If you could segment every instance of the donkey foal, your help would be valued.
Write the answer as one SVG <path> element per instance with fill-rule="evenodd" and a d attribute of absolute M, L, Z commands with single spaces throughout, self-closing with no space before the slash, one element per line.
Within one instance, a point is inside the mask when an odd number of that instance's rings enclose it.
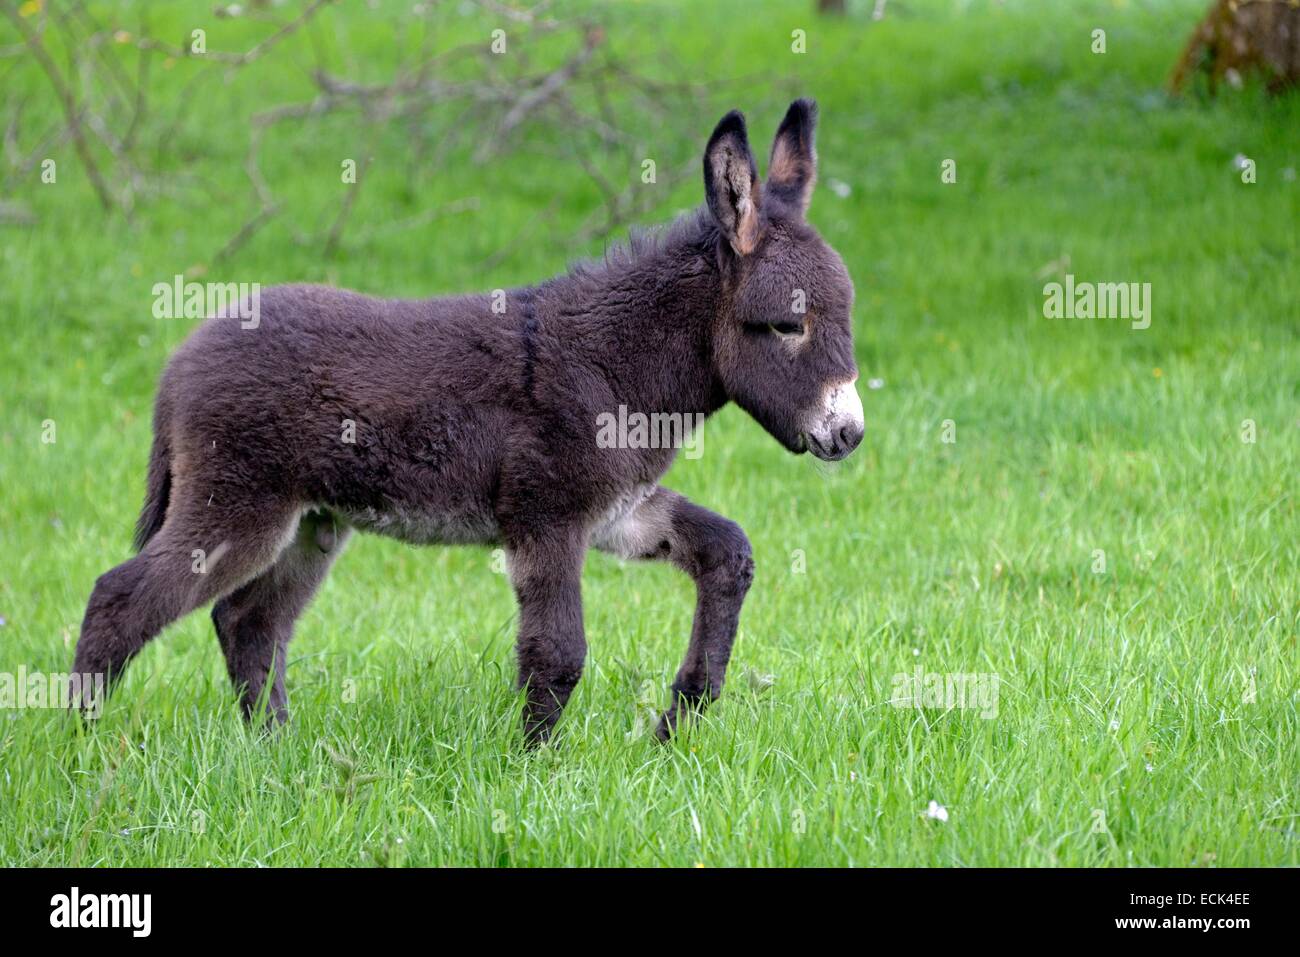
<path fill-rule="evenodd" d="M 503 544 L 519 606 L 519 686 L 525 690 L 524 729 L 529 744 L 547 739 L 580 677 L 586 656 L 579 575 L 589 546 L 629 558 L 670 561 L 694 579 L 698 596 L 689 646 L 657 733 L 666 739 L 682 717 L 719 696 L 753 567 L 749 542 L 738 525 L 658 485 L 677 449 L 595 441 L 599 422 L 626 410 L 696 422 L 734 400 L 790 451 L 834 461 L 848 455 L 864 435 L 851 330 L 852 283 L 840 258 L 805 221 L 815 177 L 814 103 L 792 103 L 774 139 L 766 182 L 759 181 L 742 114 L 731 112 L 716 127 L 703 154 L 705 205 L 655 235 L 538 285 L 488 295 L 389 301 L 325 287 L 287 286 L 264 290 L 255 329 L 230 318 L 209 318 L 177 352 L 161 377 L 137 556 L 99 577 L 87 606 L 73 669 L 115 680 L 144 645 L 170 622 L 209 602 L 230 675 L 249 719 L 286 720 L 285 656 L 294 625 L 354 527 L 419 544 Z"/>

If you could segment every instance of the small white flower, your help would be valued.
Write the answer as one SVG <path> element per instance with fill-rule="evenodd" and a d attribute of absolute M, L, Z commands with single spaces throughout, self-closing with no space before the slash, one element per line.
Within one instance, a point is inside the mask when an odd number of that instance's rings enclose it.
<path fill-rule="evenodd" d="M 1250 162 L 1248 157 L 1245 154 L 1239 153 L 1234 156 L 1232 163 L 1235 170 L 1244 170 Z"/>
<path fill-rule="evenodd" d="M 912 654 L 913 652 L 914 657 L 919 657 L 920 653 L 920 649 L 914 648 Z"/>
<path fill-rule="evenodd" d="M 831 178 L 827 181 L 827 185 L 836 196 L 842 199 L 849 197 L 852 191 L 850 185 L 840 180 Z"/>
<path fill-rule="evenodd" d="M 1109 730 L 1114 733 L 1120 731 L 1120 723 L 1115 719 L 1111 719 L 1109 726 Z"/>
<path fill-rule="evenodd" d="M 874 390 L 878 390 L 884 387 L 884 382 L 883 378 L 869 378 L 867 384 L 869 389 Z"/>
<path fill-rule="evenodd" d="M 937 820 L 941 822 L 948 822 L 949 816 L 946 807 L 931 799 L 923 815 L 926 819 L 933 820 Z"/>

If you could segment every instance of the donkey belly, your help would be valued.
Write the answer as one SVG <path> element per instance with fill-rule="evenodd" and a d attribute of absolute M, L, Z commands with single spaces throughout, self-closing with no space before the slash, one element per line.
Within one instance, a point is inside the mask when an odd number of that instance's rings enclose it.
<path fill-rule="evenodd" d="M 420 405 L 394 411 L 371 404 L 366 413 L 368 421 L 357 429 L 355 445 L 336 442 L 328 430 L 329 413 L 317 423 L 314 431 L 320 438 L 310 458 L 316 465 L 302 487 L 306 498 L 326 505 L 355 528 L 418 545 L 495 544 L 501 537 L 491 495 L 500 469 L 499 439 L 502 430 L 493 411 L 442 396 L 429 389 L 430 397 Z"/>
<path fill-rule="evenodd" d="M 399 507 L 381 510 L 369 507 L 352 509 L 334 507 L 333 511 L 357 529 L 397 539 L 414 545 L 478 545 L 499 544 L 500 532 L 495 519 L 491 514 L 477 510 L 451 511 L 447 512 Z"/>

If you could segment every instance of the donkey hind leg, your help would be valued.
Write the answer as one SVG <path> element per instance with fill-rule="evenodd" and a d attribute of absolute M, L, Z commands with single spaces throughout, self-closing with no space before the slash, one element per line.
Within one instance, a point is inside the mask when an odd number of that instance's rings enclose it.
<path fill-rule="evenodd" d="M 100 676 L 106 688 L 119 679 L 130 660 L 167 625 L 191 611 L 235 589 L 265 570 L 276 558 L 292 534 L 298 508 L 282 503 L 209 504 L 207 493 L 175 499 L 163 526 L 137 556 L 99 576 L 89 600 L 75 652 L 73 670 L 75 674 Z M 69 702 L 85 709 L 94 705 L 95 681 L 84 683 L 78 700 Z"/>
<path fill-rule="evenodd" d="M 526 691 L 523 718 L 526 745 L 533 748 L 547 740 L 580 678 L 586 655 L 580 582 L 585 546 L 581 535 L 558 532 L 544 540 L 534 540 L 509 548 L 508 559 L 509 573 L 521 612 L 517 643 L 519 670 L 518 686 Z"/>
<path fill-rule="evenodd" d="M 325 511 L 304 514 L 294 539 L 264 573 L 221 599 L 213 606 L 212 615 L 231 681 L 240 696 L 244 717 L 250 721 L 259 716 L 279 725 L 288 719 L 287 696 L 284 683 L 287 649 L 297 618 L 307 606 L 350 533 L 350 528 Z"/>
<path fill-rule="evenodd" d="M 688 651 L 672 685 L 672 700 L 655 733 L 660 740 L 668 740 L 683 716 L 700 712 L 720 695 L 738 626 L 740 610 L 753 578 L 754 567 L 750 543 L 741 528 L 734 522 L 693 503 L 677 493 L 659 487 L 631 512 L 594 531 L 594 546 L 627 559 L 668 560 L 691 576 L 696 585 L 697 599 Z"/>

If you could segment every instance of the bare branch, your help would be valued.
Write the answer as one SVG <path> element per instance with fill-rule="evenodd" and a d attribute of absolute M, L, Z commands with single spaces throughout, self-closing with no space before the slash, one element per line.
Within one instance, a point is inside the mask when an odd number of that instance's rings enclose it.
<path fill-rule="evenodd" d="M 256 234 L 258 230 L 279 212 L 279 206 L 261 207 L 218 252 L 213 258 L 214 263 L 219 263 L 228 259 Z"/>
<path fill-rule="evenodd" d="M 492 138 L 485 141 L 475 157 L 479 160 L 484 159 L 502 144 L 512 131 L 532 113 L 558 95 L 591 58 L 596 49 L 604 40 L 604 31 L 597 27 L 588 27 L 585 31 L 583 46 L 579 53 L 546 76 L 541 82 L 518 98 L 499 124 Z"/>
<path fill-rule="evenodd" d="M 323 252 L 326 257 L 332 257 L 336 250 L 344 227 L 359 194 L 372 161 L 373 156 L 367 156 L 363 163 L 358 164 L 357 176 L 350 189 L 346 193 L 342 204 L 330 229 Z"/>
<path fill-rule="evenodd" d="M 218 51 L 209 51 L 196 55 L 186 48 L 174 46 L 150 37 L 140 37 L 134 42 L 138 49 L 145 51 L 160 52 L 176 58 L 196 57 L 235 67 L 241 67 L 253 62 L 265 55 L 276 45 L 296 32 L 323 8 L 337 0 L 315 0 L 298 17 L 282 26 L 277 32 L 259 42 L 243 53 L 230 53 Z"/>
<path fill-rule="evenodd" d="M 47 75 L 61 104 L 66 120 L 80 158 L 102 207 L 110 211 L 114 206 L 114 202 L 101 176 L 97 165 L 82 133 L 81 116 L 74 98 L 57 67 L 44 47 L 42 38 L 32 31 L 23 19 L 7 2 L 4 7 L 4 12 L 17 28 L 35 58 Z"/>

